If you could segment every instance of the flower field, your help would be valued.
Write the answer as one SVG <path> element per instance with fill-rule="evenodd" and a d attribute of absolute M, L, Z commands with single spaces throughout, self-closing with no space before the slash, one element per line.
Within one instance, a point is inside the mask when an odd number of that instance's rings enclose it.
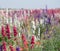
<path fill-rule="evenodd" d="M 33 10 L 23 9 L 17 10 L 19 9 L 15 10 L 17 9 L 1 9 L 0 12 L 0 51 L 60 51 L 60 10 L 58 9 L 54 10 L 56 9 L 47 10 L 49 9 L 39 9 Z"/>

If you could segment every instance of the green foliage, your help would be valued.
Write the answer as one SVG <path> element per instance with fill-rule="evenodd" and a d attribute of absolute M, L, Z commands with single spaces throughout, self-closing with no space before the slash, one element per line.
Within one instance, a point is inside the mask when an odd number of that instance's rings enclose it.
<path fill-rule="evenodd" d="M 11 40 L 7 41 L 13 45 L 15 44 L 13 40 Z"/>
<path fill-rule="evenodd" d="M 43 44 L 44 47 L 42 51 L 60 51 L 60 28 L 56 26 L 55 29 L 54 27 L 55 32 L 53 32 L 53 36 L 49 39 L 45 40 L 45 42 Z"/>
<path fill-rule="evenodd" d="M 38 26 L 35 31 L 35 34 L 37 37 L 38 33 Z"/>
<path fill-rule="evenodd" d="M 2 42 L 2 37 L 0 37 L 0 42 Z"/>
<path fill-rule="evenodd" d="M 38 26 L 40 27 L 40 34 L 44 33 L 46 28 L 45 25 L 43 28 L 43 25 Z"/>
<path fill-rule="evenodd" d="M 44 46 L 43 51 L 49 51 L 50 50 L 51 51 L 52 47 L 51 49 L 51 44 L 48 40 L 47 42 L 45 42 L 43 46 Z"/>
<path fill-rule="evenodd" d="M 43 35 L 46 30 L 46 27 L 42 25 L 39 25 L 40 29 L 40 40 L 42 36 L 42 33 Z"/>
<path fill-rule="evenodd" d="M 0 42 L 2 42 L 2 35 L 0 33 Z"/>
<path fill-rule="evenodd" d="M 60 28 L 59 27 L 55 27 L 56 32 L 54 33 L 54 37 L 53 42 L 54 40 L 54 46 L 56 51 L 60 51 Z"/>
<path fill-rule="evenodd" d="M 8 42 L 8 38 L 6 37 L 4 37 L 5 42 Z"/>

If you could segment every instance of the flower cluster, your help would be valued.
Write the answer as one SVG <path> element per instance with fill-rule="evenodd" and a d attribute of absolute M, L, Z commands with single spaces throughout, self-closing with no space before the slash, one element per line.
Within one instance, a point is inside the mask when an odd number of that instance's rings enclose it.
<path fill-rule="evenodd" d="M 10 36 L 10 28 L 9 24 L 6 24 L 6 28 L 5 26 L 6 30 L 6 32 L 8 39 L 12 38 Z"/>
<path fill-rule="evenodd" d="M 35 41 L 35 37 L 33 36 L 32 35 L 31 42 L 31 48 L 34 48 Z"/>
<path fill-rule="evenodd" d="M 3 42 L 3 51 L 7 51 L 6 44 L 6 42 Z"/>
<path fill-rule="evenodd" d="M 3 25 L 1 28 L 1 33 L 4 38 L 6 35 L 5 31 L 5 27 Z"/>
<path fill-rule="evenodd" d="M 0 45 L 0 51 L 2 51 L 3 47 L 2 49 L 2 45 Z"/>
<path fill-rule="evenodd" d="M 24 47 L 28 48 L 28 40 L 27 42 L 26 38 L 24 34 L 22 34 L 22 39 L 24 46 Z"/>
<path fill-rule="evenodd" d="M 10 51 L 14 51 L 14 47 L 12 45 L 8 46 L 10 47 Z"/>
<path fill-rule="evenodd" d="M 16 47 L 16 51 L 20 51 L 20 47 Z"/>
<path fill-rule="evenodd" d="M 16 37 L 18 33 L 17 30 L 16 26 L 14 26 L 13 29 L 14 37 Z"/>

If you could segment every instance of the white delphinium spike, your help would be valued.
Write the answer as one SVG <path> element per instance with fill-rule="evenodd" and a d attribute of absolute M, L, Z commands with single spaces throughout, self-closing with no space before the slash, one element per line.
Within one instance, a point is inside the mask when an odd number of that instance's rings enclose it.
<path fill-rule="evenodd" d="M 33 32 L 34 34 L 35 32 L 35 28 L 36 30 L 34 19 L 32 22 L 32 28 L 34 29 Z"/>
<path fill-rule="evenodd" d="M 9 22 L 7 17 L 6 20 L 7 25 Z"/>
<path fill-rule="evenodd" d="M 44 23 L 44 19 L 40 19 L 40 24 L 43 24 Z"/>
<path fill-rule="evenodd" d="M 12 25 L 12 18 L 10 16 L 10 25 Z"/>
<path fill-rule="evenodd" d="M 18 35 L 20 38 L 20 33 Z"/>
<path fill-rule="evenodd" d="M 8 7 L 6 10 L 6 22 L 8 25 L 9 21 L 8 18 L 9 20 L 8 15 Z"/>
<path fill-rule="evenodd" d="M 17 26 L 17 17 L 15 13 L 14 24 L 15 25 Z"/>

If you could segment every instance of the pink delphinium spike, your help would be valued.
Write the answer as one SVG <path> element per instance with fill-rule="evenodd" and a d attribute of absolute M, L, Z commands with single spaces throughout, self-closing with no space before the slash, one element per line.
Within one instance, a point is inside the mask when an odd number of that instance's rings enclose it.
<path fill-rule="evenodd" d="M 11 51 L 15 51 L 12 45 L 9 46 L 10 50 Z"/>
<path fill-rule="evenodd" d="M 4 38 L 6 35 L 4 26 L 2 26 L 1 29 L 1 33 Z"/>
<path fill-rule="evenodd" d="M 35 37 L 33 36 L 32 35 L 31 44 L 31 48 L 34 48 L 35 41 Z"/>
<path fill-rule="evenodd" d="M 8 39 L 12 38 L 10 36 L 10 28 L 9 24 L 6 24 L 6 32 Z"/>
<path fill-rule="evenodd" d="M 15 25 L 13 28 L 14 37 L 16 37 L 18 33 L 17 31 L 17 27 Z"/>
<path fill-rule="evenodd" d="M 28 40 L 27 42 L 26 38 L 24 34 L 22 34 L 22 40 L 24 44 L 24 47 L 27 48 L 28 48 Z"/>
<path fill-rule="evenodd" d="M 6 44 L 6 42 L 3 42 L 3 51 L 7 51 Z"/>

